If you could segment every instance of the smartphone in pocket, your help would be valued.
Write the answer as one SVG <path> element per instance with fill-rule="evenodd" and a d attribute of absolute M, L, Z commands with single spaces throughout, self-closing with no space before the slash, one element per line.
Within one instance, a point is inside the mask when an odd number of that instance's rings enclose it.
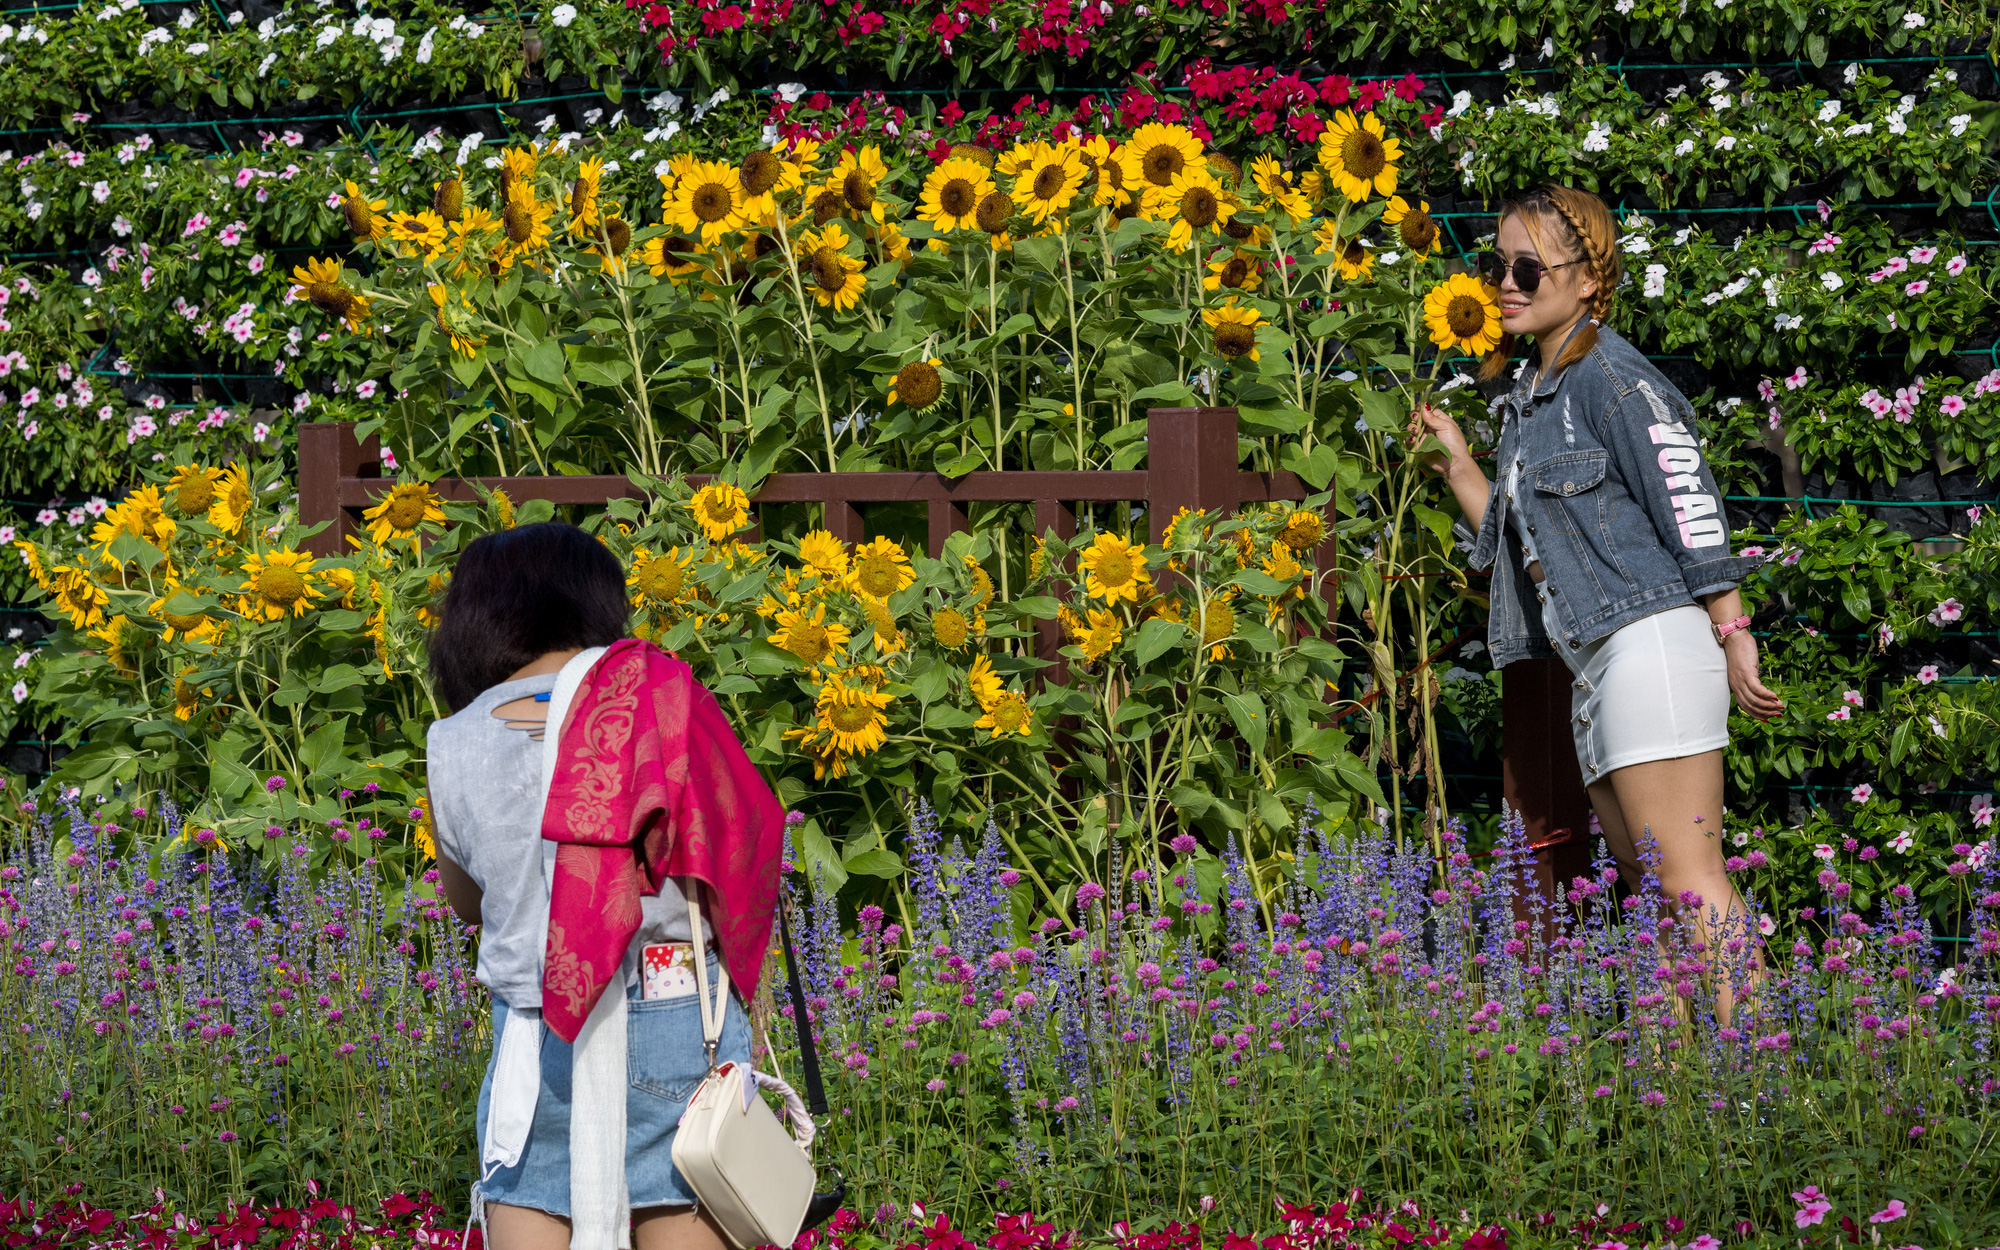
<path fill-rule="evenodd" d="M 661 943 L 646 945 L 642 950 L 642 1000 L 667 999 L 696 995 L 697 989 L 693 962 L 694 950 L 690 943 Z"/>

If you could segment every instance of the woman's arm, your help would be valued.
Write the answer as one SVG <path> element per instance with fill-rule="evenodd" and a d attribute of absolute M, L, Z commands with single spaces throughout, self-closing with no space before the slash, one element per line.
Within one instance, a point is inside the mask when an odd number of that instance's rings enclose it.
<path fill-rule="evenodd" d="M 1728 634 L 1723 643 L 1728 680 L 1738 706 L 1747 714 L 1758 720 L 1770 720 L 1784 711 L 1784 704 L 1781 698 L 1762 684 L 1760 679 L 1757 642 L 1747 627 Z M 1740 591 L 1734 587 L 1702 596 L 1712 624 L 1721 625 L 1746 615 Z"/>
<path fill-rule="evenodd" d="M 1433 436 L 1445 444 L 1446 452 L 1427 454 L 1424 458 L 1426 467 L 1445 476 L 1470 528 L 1477 533 L 1485 517 L 1491 483 L 1470 453 L 1467 442 L 1458 424 L 1443 410 L 1426 404 L 1419 405 L 1413 414 L 1410 439 L 1414 445 L 1426 436 Z"/>
<path fill-rule="evenodd" d="M 465 924 L 474 925 L 481 924 L 482 891 L 465 870 L 441 853 L 437 861 L 440 887 L 453 910 Z"/>

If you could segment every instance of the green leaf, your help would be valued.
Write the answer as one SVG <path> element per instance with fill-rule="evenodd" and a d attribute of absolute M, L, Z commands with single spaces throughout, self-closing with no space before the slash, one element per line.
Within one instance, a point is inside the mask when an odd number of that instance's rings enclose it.
<path fill-rule="evenodd" d="M 1156 618 L 1144 622 L 1132 643 L 1134 661 L 1137 665 L 1144 666 L 1168 651 L 1180 645 L 1188 636 L 1188 629 L 1182 623 Z"/>
<path fill-rule="evenodd" d="M 1351 753 L 1342 751 L 1332 760 L 1331 765 L 1334 771 L 1351 790 L 1370 799 L 1378 806 L 1386 806 L 1386 801 L 1375 777 L 1358 757 Z"/>
<path fill-rule="evenodd" d="M 1870 595 L 1866 586 L 1855 582 L 1843 582 L 1841 597 L 1842 604 L 1851 617 L 1864 626 L 1870 622 L 1872 616 Z"/>
<path fill-rule="evenodd" d="M 863 875 L 889 879 L 899 878 L 905 869 L 899 856 L 887 850 L 877 847 L 843 859 L 842 865 L 850 875 Z"/>
<path fill-rule="evenodd" d="M 756 639 L 751 641 L 742 653 L 742 660 L 747 671 L 753 675 L 763 677 L 778 676 L 796 671 L 803 666 L 803 661 L 794 653 L 775 646 L 764 639 Z"/>
<path fill-rule="evenodd" d="M 1413 502 L 1412 508 L 1419 521 L 1435 535 L 1442 546 L 1450 550 L 1453 544 L 1452 539 L 1453 520 L 1447 513 Z"/>
<path fill-rule="evenodd" d="M 544 339 L 538 342 L 523 355 L 522 364 L 530 376 L 554 388 L 563 388 L 566 368 L 566 359 L 561 342 L 555 339 Z"/>
<path fill-rule="evenodd" d="M 1262 754 L 1266 745 L 1268 729 L 1268 713 L 1262 701 L 1253 692 L 1224 695 L 1222 701 L 1242 739 L 1254 754 Z"/>
<path fill-rule="evenodd" d="M 308 776 L 330 771 L 342 758 L 347 717 L 335 718 L 308 735 L 300 749 L 299 763 Z"/>
<path fill-rule="evenodd" d="M 1051 275 L 1059 275 L 1062 250 L 1062 240 L 1052 236 L 1025 238 L 1016 241 L 1012 252 L 1017 260 L 1025 260 L 1035 267 Z"/>
<path fill-rule="evenodd" d="M 365 679 L 362 673 L 351 664 L 340 663 L 327 667 L 311 684 L 311 688 L 318 693 L 332 693 L 363 684 Z"/>

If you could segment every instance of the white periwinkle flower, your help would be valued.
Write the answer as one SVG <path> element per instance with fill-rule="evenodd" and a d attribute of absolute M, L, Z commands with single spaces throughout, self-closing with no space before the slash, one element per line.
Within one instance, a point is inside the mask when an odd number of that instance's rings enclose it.
<path fill-rule="evenodd" d="M 550 18 L 554 25 L 560 28 L 566 27 L 574 21 L 578 13 L 577 9 L 572 5 L 566 3 L 555 6 L 550 12 Z"/>

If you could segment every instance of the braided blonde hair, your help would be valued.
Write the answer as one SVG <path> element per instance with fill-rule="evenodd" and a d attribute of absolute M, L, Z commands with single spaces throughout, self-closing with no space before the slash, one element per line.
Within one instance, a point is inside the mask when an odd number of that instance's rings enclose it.
<path fill-rule="evenodd" d="M 1615 219 L 1598 195 L 1572 188 L 1546 185 L 1502 204 L 1495 226 L 1517 213 L 1544 257 L 1556 252 L 1572 255 L 1586 262 L 1596 289 L 1586 302 L 1589 319 L 1565 345 L 1552 368 L 1557 373 L 1587 356 L 1597 343 L 1597 327 L 1609 319 L 1622 273 Z M 1516 335 L 1503 334 L 1494 351 L 1485 358 L 1478 372 L 1481 379 L 1497 377 L 1518 349 Z"/>

